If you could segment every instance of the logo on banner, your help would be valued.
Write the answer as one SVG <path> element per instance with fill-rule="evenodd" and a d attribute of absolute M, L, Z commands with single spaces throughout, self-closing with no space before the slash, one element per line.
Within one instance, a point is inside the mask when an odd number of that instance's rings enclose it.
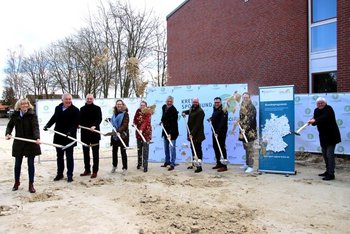
<path fill-rule="evenodd" d="M 298 96 L 295 97 L 295 102 L 300 102 L 300 97 Z"/>
<path fill-rule="evenodd" d="M 341 127 L 343 124 L 343 120 L 341 119 L 337 119 L 337 121 L 336 121 L 338 126 Z"/>
<path fill-rule="evenodd" d="M 314 95 L 313 98 L 314 101 L 316 101 L 319 96 L 318 95 Z"/>
<path fill-rule="evenodd" d="M 298 127 L 302 127 L 304 124 L 304 122 L 303 121 L 299 121 L 298 123 Z"/>
<path fill-rule="evenodd" d="M 350 132 L 347 133 L 347 138 L 350 139 Z"/>
<path fill-rule="evenodd" d="M 305 150 L 305 148 L 301 146 L 300 148 L 299 146 L 299 151 L 304 152 Z"/>
<path fill-rule="evenodd" d="M 350 106 L 349 105 L 345 105 L 347 106 L 344 106 L 344 111 L 346 112 L 350 112 Z"/>
<path fill-rule="evenodd" d="M 307 138 L 311 140 L 312 139 L 314 138 L 314 135 L 310 133 L 308 135 L 307 133 Z"/>
<path fill-rule="evenodd" d="M 306 108 L 305 111 L 305 112 L 308 116 L 311 112 L 311 109 L 310 108 Z"/>
<path fill-rule="evenodd" d="M 44 111 L 48 111 L 49 110 L 49 106 L 46 105 L 43 107 Z"/>
<path fill-rule="evenodd" d="M 342 146 L 338 146 L 337 148 L 337 152 L 342 153 L 344 152 L 344 147 Z"/>
<path fill-rule="evenodd" d="M 338 99 L 339 97 L 339 95 L 337 94 L 333 94 L 332 97 L 334 99 Z"/>

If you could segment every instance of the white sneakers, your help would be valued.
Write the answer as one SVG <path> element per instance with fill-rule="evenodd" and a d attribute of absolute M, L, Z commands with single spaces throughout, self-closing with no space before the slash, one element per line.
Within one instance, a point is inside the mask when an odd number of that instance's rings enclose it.
<path fill-rule="evenodd" d="M 117 168 L 118 167 L 112 167 L 111 173 L 115 173 Z"/>
<path fill-rule="evenodd" d="M 244 165 L 239 168 L 244 171 L 249 167 L 247 165 Z"/>
<path fill-rule="evenodd" d="M 125 169 L 122 170 L 122 175 L 126 175 L 127 174 L 127 170 Z"/>
<path fill-rule="evenodd" d="M 246 167 L 248 168 L 245 170 L 245 173 L 250 173 L 254 172 L 254 169 L 250 167 Z"/>

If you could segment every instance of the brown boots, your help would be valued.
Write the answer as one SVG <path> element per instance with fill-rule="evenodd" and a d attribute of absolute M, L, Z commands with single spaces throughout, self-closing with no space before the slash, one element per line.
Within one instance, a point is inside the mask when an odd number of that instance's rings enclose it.
<path fill-rule="evenodd" d="M 33 185 L 34 184 L 30 182 L 29 185 L 29 192 L 31 193 L 35 193 L 36 191 Z"/>
<path fill-rule="evenodd" d="M 29 189 L 28 189 L 30 193 L 35 193 L 36 191 L 34 187 L 33 183 L 29 182 Z M 15 181 L 15 183 L 12 189 L 12 191 L 17 191 L 20 185 L 20 181 Z"/>
<path fill-rule="evenodd" d="M 20 181 L 15 181 L 15 183 L 12 189 L 12 191 L 17 191 L 19 186 L 20 186 Z"/>

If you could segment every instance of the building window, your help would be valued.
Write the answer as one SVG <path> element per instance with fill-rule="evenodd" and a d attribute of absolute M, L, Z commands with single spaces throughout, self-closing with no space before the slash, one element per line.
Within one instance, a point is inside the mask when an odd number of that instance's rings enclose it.
<path fill-rule="evenodd" d="M 337 17 L 336 16 L 336 7 L 337 9 L 336 2 L 338 1 L 334 0 L 312 0 L 312 21 L 313 23 L 329 19 Z"/>
<path fill-rule="evenodd" d="M 330 23 L 317 26 L 313 26 L 311 29 L 311 52 L 316 52 L 334 49 L 336 49 L 337 43 L 337 33 L 337 29 L 336 22 L 332 22 L 334 23 Z"/>
<path fill-rule="evenodd" d="M 313 82 L 313 92 L 316 93 L 328 93 L 337 92 L 337 81 L 336 83 L 337 77 L 337 72 L 335 71 L 331 71 L 333 72 L 317 73 L 312 74 Z"/>

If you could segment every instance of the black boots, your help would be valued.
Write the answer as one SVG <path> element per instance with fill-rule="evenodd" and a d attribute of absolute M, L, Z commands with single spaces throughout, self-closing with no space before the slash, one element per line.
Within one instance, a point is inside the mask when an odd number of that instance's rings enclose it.
<path fill-rule="evenodd" d="M 20 181 L 18 180 L 19 181 L 16 180 L 14 185 L 12 189 L 12 191 L 14 191 L 18 190 L 19 184 L 20 186 Z"/>

